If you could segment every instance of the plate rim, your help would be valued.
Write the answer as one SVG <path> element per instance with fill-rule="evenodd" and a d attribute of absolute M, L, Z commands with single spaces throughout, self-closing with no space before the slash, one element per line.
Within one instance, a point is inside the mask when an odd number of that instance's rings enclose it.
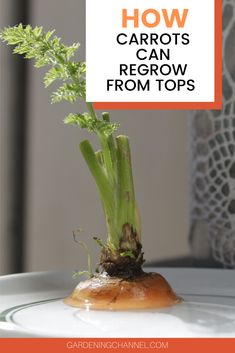
<path fill-rule="evenodd" d="M 146 267 L 145 270 L 149 272 L 158 272 L 162 274 L 167 277 L 171 277 L 172 278 L 167 278 L 171 284 L 174 277 L 180 276 L 182 282 L 182 277 L 185 277 L 186 273 L 191 280 L 192 276 L 189 275 L 192 273 L 197 276 L 197 280 L 202 277 L 203 282 L 207 278 L 216 277 L 220 277 L 224 282 L 230 284 L 229 291 L 233 290 L 234 293 L 235 289 L 235 272 L 229 269 L 200 268 L 190 268 L 154 267 Z M 74 287 L 81 279 L 72 280 L 72 270 L 65 270 L 34 271 L 31 272 L 17 273 L 0 276 L 0 299 L 2 295 L 1 290 L 1 284 L 9 282 L 13 284 L 16 279 L 19 283 L 23 284 L 22 278 L 29 282 L 33 279 L 41 279 L 43 284 L 43 278 L 51 279 L 50 278 L 55 279 L 55 283 L 52 280 L 52 286 L 50 289 L 49 287 L 42 291 L 45 295 L 53 291 L 53 285 L 56 283 L 56 279 L 59 280 L 59 278 L 67 279 L 70 278 L 66 283 L 70 283 Z M 18 327 L 17 325 L 13 326 L 11 332 L 3 328 L 4 325 L 0 325 L 0 337 L 52 337 L 51 335 L 41 334 L 34 331 L 31 332 L 26 329 Z M 32 291 L 32 294 L 37 294 L 37 291 Z M 226 292 L 223 297 L 227 297 Z M 0 309 L 1 313 L 5 310 Z M 62 337 L 54 335 L 53 337 Z M 14 293 L 13 296 L 17 295 L 17 293 Z M 60 289 L 57 288 L 59 294 Z M 8 308 L 12 306 L 7 305 Z M 233 297 L 235 299 L 235 293 Z M 180 294 L 178 290 L 176 291 Z M 197 294 L 195 292 L 195 297 Z M 224 290 L 226 291 L 226 287 Z"/>

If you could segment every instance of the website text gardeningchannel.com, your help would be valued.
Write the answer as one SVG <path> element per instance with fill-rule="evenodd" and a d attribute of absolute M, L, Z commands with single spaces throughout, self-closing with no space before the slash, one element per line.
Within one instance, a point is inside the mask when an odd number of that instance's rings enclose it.
<path fill-rule="evenodd" d="M 86 350 L 99 349 L 128 349 L 132 350 L 139 349 L 146 349 L 161 350 L 165 350 L 169 348 L 169 346 L 168 341 L 164 341 L 152 340 L 148 341 L 142 340 L 144 341 L 125 340 L 127 341 L 110 340 L 100 341 L 102 340 L 92 341 L 88 341 L 71 340 L 67 341 L 66 346 L 69 350 L 72 349 L 88 349 Z"/>

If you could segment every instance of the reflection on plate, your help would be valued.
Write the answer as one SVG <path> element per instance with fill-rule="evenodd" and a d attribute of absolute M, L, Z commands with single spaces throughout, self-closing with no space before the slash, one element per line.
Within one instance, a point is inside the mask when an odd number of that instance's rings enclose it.
<path fill-rule="evenodd" d="M 62 300 L 76 285 L 76 281 L 72 279 L 71 272 L 58 273 L 52 272 L 24 274 L 0 277 L 0 337 L 28 337 L 32 336 L 47 337 L 183 337 L 235 337 L 235 273 L 229 270 L 195 269 L 158 269 L 171 284 L 178 294 L 184 298 L 184 302 L 173 307 L 157 310 L 120 312 L 98 311 L 87 311 L 74 308 L 65 305 Z M 150 271 L 157 271 L 155 268 Z"/>

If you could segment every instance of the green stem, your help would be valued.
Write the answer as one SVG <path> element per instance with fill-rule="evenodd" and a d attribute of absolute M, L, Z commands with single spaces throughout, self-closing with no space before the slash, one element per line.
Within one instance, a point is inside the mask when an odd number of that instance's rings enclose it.
<path fill-rule="evenodd" d="M 80 149 L 83 156 L 95 180 L 100 193 L 101 198 L 103 206 L 105 212 L 106 220 L 108 231 L 108 235 L 110 243 L 116 248 L 118 248 L 119 242 L 118 234 L 115 230 L 113 223 L 114 219 L 115 219 L 114 215 L 115 207 L 115 194 L 111 184 L 102 167 L 99 162 L 91 145 L 87 139 L 80 144 Z"/>
<path fill-rule="evenodd" d="M 110 135 L 107 139 L 108 146 L 111 160 L 112 162 L 112 167 L 113 171 L 114 181 L 117 181 L 117 155 L 116 142 L 113 136 L 114 135 Z M 108 112 L 103 112 L 102 115 L 104 121 L 110 122 L 110 116 Z"/>
<path fill-rule="evenodd" d="M 111 210 L 113 202 L 112 189 L 108 179 L 105 174 L 97 159 L 94 151 L 89 141 L 87 140 L 86 140 L 80 143 L 80 149 L 83 156 L 95 180 L 103 200 L 105 201 L 105 204 L 107 208 L 107 210 Z"/>
<path fill-rule="evenodd" d="M 96 157 L 99 163 L 102 167 L 103 169 L 104 167 L 104 161 L 103 154 L 102 150 L 99 150 L 95 152 Z"/>
<path fill-rule="evenodd" d="M 115 147 L 113 137 L 112 135 L 108 137 L 103 134 L 99 133 L 97 133 L 101 145 L 103 156 L 105 169 L 108 177 L 113 184 L 115 183 L 116 175 L 116 163 L 115 152 L 116 154 Z M 110 120 L 109 113 L 103 113 L 102 116 L 104 121 L 106 121 L 110 122 Z"/>
<path fill-rule="evenodd" d="M 135 199 L 134 187 L 132 171 L 129 141 L 127 136 L 120 136 L 114 139 L 112 135 L 108 137 L 99 133 L 98 136 L 101 146 L 101 150 L 95 153 L 88 141 L 82 142 L 80 146 L 81 151 L 95 180 L 99 190 L 103 207 L 105 214 L 108 233 L 108 243 L 118 249 L 122 235 L 123 226 L 127 223 L 136 231 L 140 239 L 140 224 Z M 92 103 L 87 103 L 89 112 L 93 118 L 97 119 Z M 104 121 L 110 121 L 109 113 L 103 113 L 102 117 Z"/>
<path fill-rule="evenodd" d="M 98 137 L 100 142 L 103 155 L 105 169 L 107 176 L 111 182 L 112 184 L 114 177 L 113 165 L 110 151 L 108 143 L 108 139 L 106 136 L 99 134 L 98 133 Z"/>
<path fill-rule="evenodd" d="M 104 164 L 107 175 L 112 181 L 114 178 L 113 162 L 110 149 L 109 142 L 110 138 L 105 136 L 100 133 L 97 134 L 101 145 L 104 160 Z M 89 102 L 87 102 L 87 107 L 90 114 L 93 119 L 97 120 L 97 117 L 93 107 L 93 103 Z M 107 119 L 107 113 L 105 118 L 104 119 L 104 120 Z"/>
<path fill-rule="evenodd" d="M 92 118 L 95 118 L 93 119 L 97 120 L 97 117 L 93 107 L 93 103 L 89 102 L 86 103 L 89 113 L 91 114 Z"/>
<path fill-rule="evenodd" d="M 118 205 L 117 216 L 118 228 L 120 232 L 124 224 L 128 223 L 131 226 L 136 230 L 136 211 L 135 198 L 133 178 L 132 171 L 130 150 L 129 141 L 127 136 L 119 136 L 116 138 L 117 146 L 117 159 L 118 181 Z"/>

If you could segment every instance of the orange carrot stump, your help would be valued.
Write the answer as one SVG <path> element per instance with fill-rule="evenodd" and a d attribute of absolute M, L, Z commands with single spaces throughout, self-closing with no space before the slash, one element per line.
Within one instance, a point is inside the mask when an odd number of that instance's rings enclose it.
<path fill-rule="evenodd" d="M 112 277 L 105 275 L 99 275 L 83 282 L 80 282 L 73 292 L 64 301 L 66 304 L 83 309 L 110 310 L 123 310 L 146 309 L 156 309 L 171 306 L 181 302 L 181 298 L 176 295 L 166 280 L 159 273 L 143 273 L 134 279 L 124 279 L 116 277 Z"/>

